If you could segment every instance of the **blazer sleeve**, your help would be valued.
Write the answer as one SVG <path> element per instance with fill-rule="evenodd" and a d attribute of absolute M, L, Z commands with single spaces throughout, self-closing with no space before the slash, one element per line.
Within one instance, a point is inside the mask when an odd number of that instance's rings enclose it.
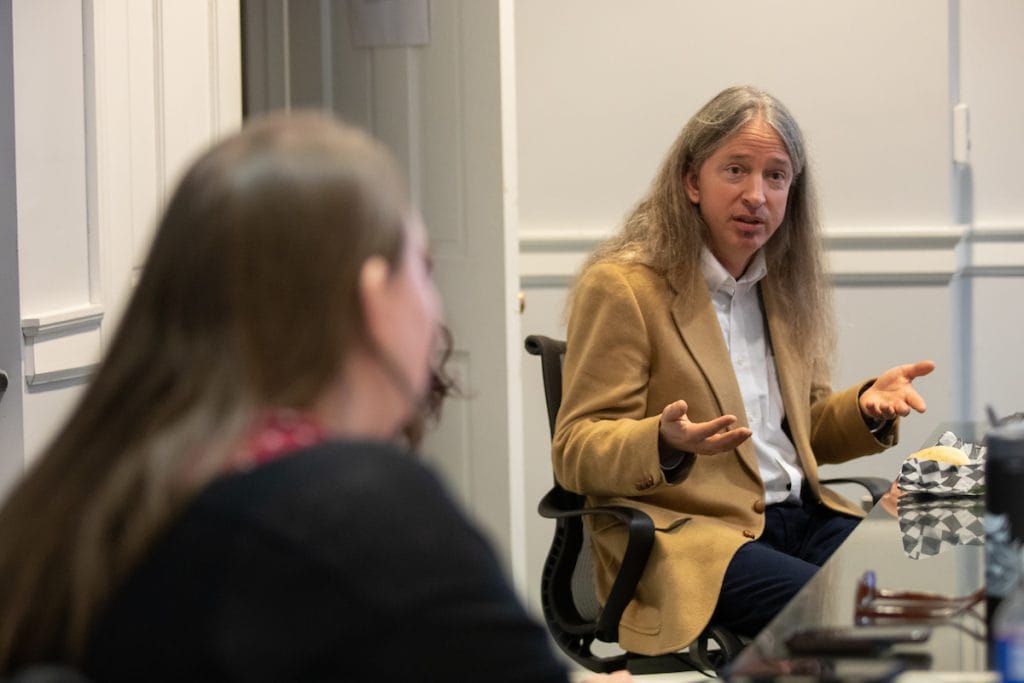
<path fill-rule="evenodd" d="M 833 394 L 826 382 L 816 382 L 812 388 L 811 417 L 812 422 L 811 447 L 818 464 L 835 464 L 866 455 L 878 453 L 896 444 L 898 440 L 898 419 L 893 421 L 892 425 L 877 434 L 872 434 L 861 415 L 858 398 L 861 392 L 874 381 L 868 380 Z"/>
<path fill-rule="evenodd" d="M 658 446 L 660 413 L 664 406 L 648 406 L 648 383 L 650 374 L 651 340 L 637 291 L 619 266 L 600 264 L 587 269 L 577 284 L 567 334 L 567 350 L 563 370 L 563 393 L 552 449 L 553 466 L 556 478 L 567 489 L 588 495 L 630 497 L 652 493 L 669 483 L 661 466 Z M 687 461 L 679 472 L 673 471 L 675 481 L 685 477 L 694 456 L 685 455 Z"/>

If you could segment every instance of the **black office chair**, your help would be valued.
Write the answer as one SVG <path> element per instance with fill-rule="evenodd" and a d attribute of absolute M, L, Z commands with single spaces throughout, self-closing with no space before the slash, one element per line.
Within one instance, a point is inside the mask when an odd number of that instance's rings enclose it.
<path fill-rule="evenodd" d="M 669 672 L 695 670 L 718 672 L 742 650 L 744 643 L 737 635 L 721 625 L 709 624 L 687 651 L 652 657 L 626 652 L 604 656 L 593 651 L 594 642 L 617 643 L 619 622 L 623 611 L 632 598 L 645 567 L 654 541 L 654 523 L 648 515 L 632 508 L 617 506 L 586 507 L 585 496 L 565 490 L 557 481 L 539 504 L 538 510 L 542 517 L 556 520 L 555 532 L 542 575 L 541 600 L 546 624 L 556 643 L 573 661 L 595 672 L 608 672 L 625 668 L 637 673 Z M 620 568 L 603 607 L 597 599 L 593 581 L 593 570 L 587 526 L 582 521 L 584 515 L 612 515 L 628 527 L 628 540 Z M 550 428 L 553 436 L 562 394 L 562 365 L 566 343 L 541 335 L 530 335 L 525 340 L 526 351 L 540 357 L 544 391 Z M 891 483 L 880 477 L 829 479 L 829 484 L 852 483 L 866 487 L 875 503 L 888 489 Z"/>

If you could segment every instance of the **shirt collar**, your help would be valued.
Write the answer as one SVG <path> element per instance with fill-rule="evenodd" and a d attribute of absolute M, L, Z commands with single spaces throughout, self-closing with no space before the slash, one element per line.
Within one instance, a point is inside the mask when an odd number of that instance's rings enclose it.
<path fill-rule="evenodd" d="M 737 280 L 730 274 L 705 245 L 702 249 L 701 264 L 702 272 L 709 291 L 713 294 L 719 291 L 724 291 L 731 296 L 737 288 L 746 289 L 751 288 L 768 274 L 764 253 L 759 248 L 742 276 Z"/>

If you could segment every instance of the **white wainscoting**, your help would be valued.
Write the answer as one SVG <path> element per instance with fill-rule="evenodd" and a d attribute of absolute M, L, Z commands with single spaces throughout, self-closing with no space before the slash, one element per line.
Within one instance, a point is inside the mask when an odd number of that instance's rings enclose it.
<path fill-rule="evenodd" d="M 957 271 L 955 248 L 969 231 L 967 225 L 905 228 L 833 228 L 825 233 L 825 243 L 834 280 L 837 285 L 849 283 L 933 283 L 947 283 Z M 599 229 L 533 228 L 520 231 L 520 274 L 523 287 L 566 285 L 571 281 L 588 253 L 609 233 Z M 986 233 L 1005 242 L 1009 232 Z"/>
<path fill-rule="evenodd" d="M 14 14 L 17 177 L 19 197 L 18 232 L 25 247 L 19 261 L 21 331 L 25 385 L 10 388 L 24 393 L 25 456 L 30 460 L 47 440 L 102 355 L 141 267 L 161 209 L 183 168 L 215 138 L 241 124 L 241 64 L 239 3 L 232 0 L 87 0 L 82 3 L 17 3 Z M 77 154 L 54 175 L 44 153 L 53 145 L 51 129 L 67 133 L 59 142 L 60 159 Z M 74 82 L 74 87 L 54 88 L 51 83 L 56 73 Z M 54 44 L 53 26 L 61 26 L 64 37 Z M 52 218 L 59 209 L 70 212 L 64 220 Z M 43 50 L 47 59 L 37 59 L 35 50 Z"/>
<path fill-rule="evenodd" d="M 98 363 L 101 348 L 100 329 L 103 318 L 103 307 L 98 305 L 89 305 L 81 307 L 52 313 L 44 317 L 22 319 L 22 331 L 24 339 L 24 371 L 27 384 L 32 387 L 86 377 L 91 373 Z"/>

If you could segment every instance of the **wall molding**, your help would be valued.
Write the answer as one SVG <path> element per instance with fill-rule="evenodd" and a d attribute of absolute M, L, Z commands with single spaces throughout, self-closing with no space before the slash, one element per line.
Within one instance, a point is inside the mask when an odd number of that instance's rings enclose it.
<path fill-rule="evenodd" d="M 42 335 L 73 330 L 84 325 L 99 324 L 103 316 L 103 305 L 89 303 L 65 309 L 23 318 L 21 324 L 23 334 L 27 339 Z"/>
<path fill-rule="evenodd" d="M 841 286 L 947 286 L 957 272 L 956 249 L 968 226 L 949 225 L 939 226 L 850 228 L 836 227 L 825 230 L 824 242 L 829 256 L 833 285 Z"/>
<path fill-rule="evenodd" d="M 966 233 L 958 248 L 961 265 L 957 277 L 976 278 L 1024 277 L 1024 226 L 1017 224 L 978 224 Z"/>
<path fill-rule="evenodd" d="M 100 334 L 104 311 L 103 305 L 89 303 L 74 307 L 23 318 L 20 324 L 24 341 L 24 372 L 27 386 L 36 387 L 89 376 L 98 367 L 102 345 Z"/>
<path fill-rule="evenodd" d="M 211 0 L 194 3 L 172 3 L 165 0 L 87 0 L 82 7 L 83 61 L 83 94 L 89 291 L 78 295 L 90 303 L 21 318 L 23 365 L 28 386 L 56 389 L 67 380 L 88 377 L 99 363 L 105 337 L 110 337 L 125 304 L 152 233 L 152 226 L 182 165 L 213 139 L 241 124 L 241 63 L 238 3 L 233 0 Z M 207 53 L 196 58 L 193 43 L 179 39 L 189 31 L 195 17 L 205 20 Z M 194 110 L 194 105 L 208 107 L 208 116 L 191 129 L 181 122 L 179 112 Z M 206 102 L 192 103 L 191 82 L 203 81 Z M 172 121 L 179 127 L 169 130 Z"/>
<path fill-rule="evenodd" d="M 829 256 L 833 281 L 836 286 L 946 286 L 953 278 L 972 277 L 1024 277 L 1024 225 L 947 225 L 904 227 L 832 227 L 824 230 L 824 243 Z M 519 238 L 520 282 L 523 287 L 564 287 L 570 284 L 589 252 L 611 233 L 607 230 L 588 228 L 533 227 L 520 230 Z"/>

